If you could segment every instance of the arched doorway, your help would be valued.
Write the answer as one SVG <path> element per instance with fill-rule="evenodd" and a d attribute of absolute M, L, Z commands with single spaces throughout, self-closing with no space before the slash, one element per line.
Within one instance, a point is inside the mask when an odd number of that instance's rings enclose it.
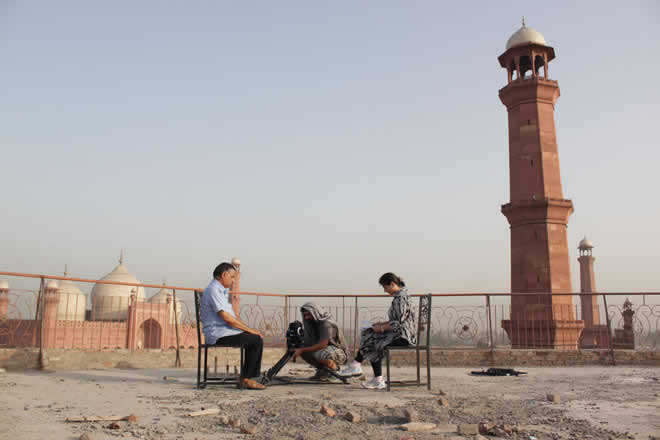
<path fill-rule="evenodd" d="M 161 348 L 161 336 L 162 332 L 160 324 L 156 320 L 152 319 L 148 319 L 141 324 L 139 334 L 138 341 L 141 342 L 141 348 L 148 349 Z"/>

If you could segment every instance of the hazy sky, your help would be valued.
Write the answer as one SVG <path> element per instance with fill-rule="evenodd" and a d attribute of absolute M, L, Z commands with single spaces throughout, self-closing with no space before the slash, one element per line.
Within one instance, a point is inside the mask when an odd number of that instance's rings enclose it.
<path fill-rule="evenodd" d="M 660 2 L 654 1 L 471 2 L 460 5 L 434 1 L 295 2 L 207 1 L 3 1 L 0 7 L 0 152 L 0 270 L 56 274 L 68 263 L 71 276 L 99 278 L 111 270 L 125 247 L 127 268 L 142 282 L 204 286 L 214 265 L 237 255 L 243 262 L 243 290 L 274 292 L 376 292 L 378 275 L 389 270 L 404 276 L 413 292 L 509 292 L 509 226 L 499 207 L 509 201 L 507 112 L 497 92 L 507 81 L 497 59 L 525 15 L 527 24 L 542 33 L 558 56 L 549 66 L 550 77 L 559 81 L 561 96 L 555 109 L 564 196 L 576 205 L 568 230 L 574 290 L 579 291 L 576 245 L 585 234 L 595 243 L 597 288 L 601 291 L 660 291 L 659 237 L 660 91 Z"/>

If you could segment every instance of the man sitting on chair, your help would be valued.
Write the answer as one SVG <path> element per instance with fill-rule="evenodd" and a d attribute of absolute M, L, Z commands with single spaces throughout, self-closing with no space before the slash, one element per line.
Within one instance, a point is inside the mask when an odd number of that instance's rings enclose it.
<path fill-rule="evenodd" d="M 263 336 L 259 331 L 249 327 L 238 318 L 229 300 L 229 290 L 233 285 L 236 274 L 236 268 L 231 263 L 222 263 L 215 268 L 213 275 L 213 279 L 203 293 L 200 305 L 200 316 L 202 321 L 204 337 L 207 344 L 226 345 L 245 347 L 246 351 L 244 362 L 241 368 L 242 386 L 251 389 L 264 389 L 263 385 L 252 379 L 260 376 L 262 354 L 263 350 Z"/>
<path fill-rule="evenodd" d="M 304 339 L 304 347 L 295 349 L 293 359 L 299 356 L 318 370 L 311 380 L 325 380 L 333 377 L 320 367 L 326 367 L 333 371 L 338 370 L 338 366 L 346 363 L 348 350 L 341 332 L 330 314 L 310 302 L 305 304 L 301 308 L 301 313 L 303 317 Z"/>

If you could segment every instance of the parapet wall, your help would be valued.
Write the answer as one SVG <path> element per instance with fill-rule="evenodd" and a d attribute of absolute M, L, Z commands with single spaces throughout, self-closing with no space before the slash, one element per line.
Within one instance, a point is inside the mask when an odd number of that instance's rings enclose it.
<path fill-rule="evenodd" d="M 582 350 L 568 351 L 546 350 L 466 350 L 432 350 L 432 365 L 439 367 L 477 367 L 500 366 L 504 367 L 525 366 L 567 366 L 612 365 L 612 353 L 608 350 Z M 103 350 L 75 350 L 49 349 L 44 351 L 44 360 L 46 368 L 60 370 L 75 370 L 125 368 L 173 368 L 176 356 L 175 350 L 131 350 L 125 349 Z M 17 371 L 38 368 L 38 349 L 30 348 L 0 349 L 0 368 Z M 660 366 L 660 351 L 614 350 L 615 365 Z M 229 364 L 231 372 L 234 366 L 239 364 L 239 350 L 222 348 L 209 350 L 209 366 L 212 372 L 217 357 L 218 371 L 224 371 Z M 283 354 L 283 348 L 264 348 L 262 368 L 265 369 L 275 364 Z M 180 356 L 182 368 L 197 368 L 197 349 L 180 349 Z M 392 355 L 392 364 L 396 366 L 415 365 L 415 352 L 398 351 Z M 422 354 L 422 361 L 426 357 Z"/>
<path fill-rule="evenodd" d="M 538 350 L 511 349 L 507 350 L 459 350 L 432 350 L 431 361 L 432 366 L 460 367 L 515 366 L 565 366 L 612 365 L 612 352 L 608 350 Z M 660 351 L 614 350 L 614 360 L 617 365 L 635 365 L 660 366 Z M 406 353 L 396 352 L 391 356 L 395 365 L 410 365 L 415 363 L 415 352 Z M 425 359 L 425 354 L 421 353 L 422 359 Z"/>

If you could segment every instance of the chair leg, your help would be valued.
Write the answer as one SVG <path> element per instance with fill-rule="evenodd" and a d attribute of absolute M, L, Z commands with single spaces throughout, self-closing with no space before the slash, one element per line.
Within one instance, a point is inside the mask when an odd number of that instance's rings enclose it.
<path fill-rule="evenodd" d="M 208 347 L 204 347 L 204 361 L 203 378 L 203 382 L 205 386 L 207 384 L 208 372 L 207 367 L 208 369 L 208 364 L 207 360 L 208 354 Z"/>
<path fill-rule="evenodd" d="M 386 347 L 385 351 L 386 365 L 386 371 L 387 379 L 386 390 L 389 392 L 391 390 L 390 383 L 390 362 L 389 351 Z"/>
<path fill-rule="evenodd" d="M 244 369 L 244 365 L 243 365 L 245 360 L 244 355 L 244 351 L 245 349 L 242 345 L 240 348 L 240 358 L 239 369 L 238 384 L 238 388 L 241 389 L 243 388 L 243 376 L 242 374 Z"/>
<path fill-rule="evenodd" d="M 427 370 L 427 388 L 430 392 L 431 388 L 431 366 L 430 351 L 430 347 L 427 346 L 426 352 Z"/>
<path fill-rule="evenodd" d="M 201 347 L 198 346 L 198 354 L 197 373 L 197 389 L 200 389 L 200 384 L 201 364 Z"/>
<path fill-rule="evenodd" d="M 420 386 L 420 352 L 418 347 L 416 350 L 416 358 L 417 382 L 417 386 Z"/>

